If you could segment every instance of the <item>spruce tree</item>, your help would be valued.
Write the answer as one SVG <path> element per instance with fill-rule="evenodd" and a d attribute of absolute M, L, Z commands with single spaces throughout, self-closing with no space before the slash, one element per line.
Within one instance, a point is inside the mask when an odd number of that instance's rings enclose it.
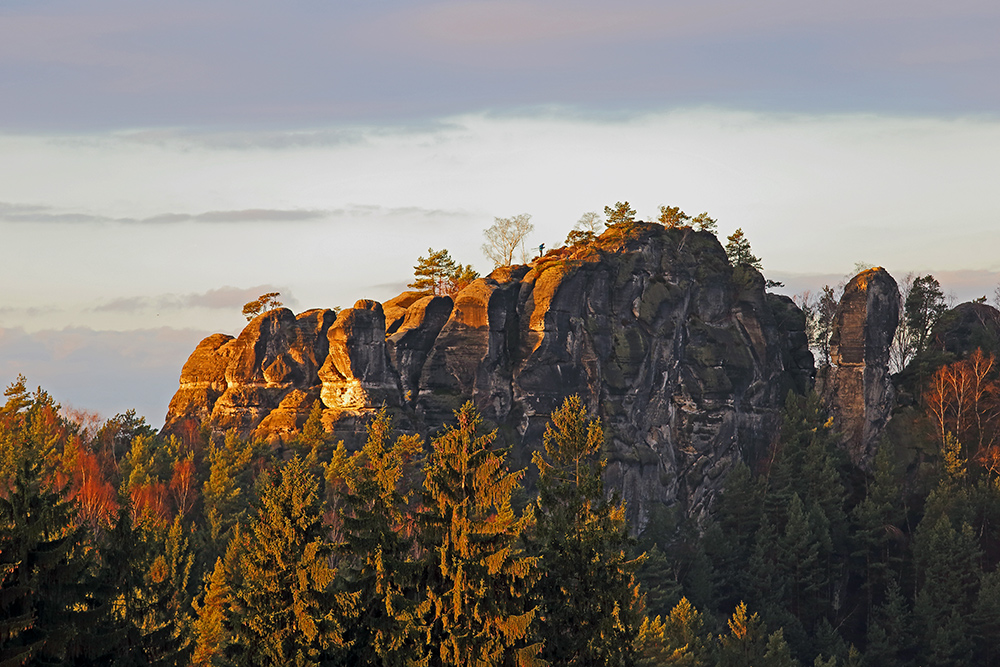
<path fill-rule="evenodd" d="M 191 665 L 199 667 L 213 667 L 222 665 L 225 653 L 232 640 L 232 636 L 229 631 L 228 614 L 232 601 L 232 592 L 229 586 L 223 561 L 221 557 L 217 560 L 207 586 L 203 601 L 193 605 L 197 617 L 193 624 L 194 648 Z"/>
<path fill-rule="evenodd" d="M 964 523 L 957 531 L 948 516 L 940 516 L 936 521 L 928 514 L 918 527 L 915 538 L 914 552 L 918 583 L 914 611 L 923 648 L 922 653 L 929 665 L 954 665 L 971 664 L 974 637 L 973 624 L 978 591 L 982 575 L 979 565 L 981 554 L 970 526 Z"/>
<path fill-rule="evenodd" d="M 425 466 L 424 501 L 425 510 L 421 515 L 421 539 L 426 558 L 421 602 L 417 610 L 419 630 L 425 653 L 421 664 L 459 666 L 471 665 L 540 664 L 536 658 L 541 646 L 530 641 L 532 623 L 536 615 L 529 593 L 537 577 L 537 558 L 525 555 L 519 543 L 533 518 L 530 511 L 518 517 L 511 505 L 511 495 L 518 487 L 524 471 L 510 472 L 506 466 L 506 452 L 492 449 L 496 431 L 481 433 L 481 417 L 470 401 L 455 412 L 457 424 L 432 441 L 433 449 Z"/>
<path fill-rule="evenodd" d="M 67 494 L 61 457 L 68 444 L 71 427 L 58 413 L 58 407 L 45 391 L 28 392 L 23 375 L 4 392 L 8 400 L 0 409 L 0 664 L 57 664 L 83 658 L 94 649 L 87 628 L 96 622 L 101 601 L 93 572 L 93 546 Z"/>
<path fill-rule="evenodd" d="M 63 493 L 42 477 L 42 461 L 29 448 L 22 453 L 9 488 L 0 495 L 0 664 L 62 664 L 90 650 L 87 640 L 87 625 L 95 621 L 96 589 L 90 574 L 91 560 L 84 529 L 73 521 L 74 509 Z"/>
<path fill-rule="evenodd" d="M 367 444 L 345 465 L 330 464 L 328 474 L 332 486 L 340 482 L 337 494 L 340 498 L 343 543 L 340 548 L 346 573 L 347 587 L 358 599 L 357 616 L 348 622 L 346 632 L 351 645 L 351 656 L 359 665 L 405 665 L 415 657 L 415 591 L 420 568 L 413 557 L 415 540 L 411 499 L 416 490 L 414 477 L 422 450 L 422 440 L 417 436 L 401 436 L 391 443 L 392 421 L 383 407 L 369 425 Z"/>
<path fill-rule="evenodd" d="M 634 573 L 637 563 L 626 558 L 625 549 L 630 545 L 623 504 L 606 498 L 602 478 L 604 463 L 601 457 L 604 435 L 599 420 L 588 420 L 579 396 L 569 396 L 552 415 L 543 437 L 545 454 L 534 452 L 533 460 L 539 471 L 538 520 L 536 538 L 543 576 L 536 587 L 539 610 L 538 633 L 545 642 L 543 658 L 568 664 L 628 665 L 634 660 L 633 647 L 642 620 Z"/>
<path fill-rule="evenodd" d="M 249 534 L 239 561 L 241 583 L 234 591 L 243 608 L 235 622 L 235 638 L 229 649 L 238 665 L 320 665 L 343 655 L 344 643 L 341 619 L 350 613 L 355 598 L 333 591 L 336 572 L 331 563 L 335 547 L 326 540 L 327 529 L 323 521 L 323 508 L 316 479 L 310 475 L 301 459 L 294 457 L 276 474 L 281 479 L 269 479 L 263 484 L 258 505 L 250 521 Z"/>

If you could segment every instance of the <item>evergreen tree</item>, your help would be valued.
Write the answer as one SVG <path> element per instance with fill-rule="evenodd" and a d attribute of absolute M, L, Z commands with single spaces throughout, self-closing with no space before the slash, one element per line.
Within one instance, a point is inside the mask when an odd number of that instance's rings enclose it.
<path fill-rule="evenodd" d="M 447 250 L 434 251 L 428 247 L 428 257 L 418 257 L 418 264 L 414 266 L 414 282 L 407 284 L 409 288 L 429 294 L 454 296 L 480 276 L 470 265 L 457 264 L 451 257 Z"/>
<path fill-rule="evenodd" d="M 717 220 L 709 216 L 707 212 L 702 212 L 691 219 L 692 225 L 696 231 L 705 231 L 715 234 L 717 231 Z"/>
<path fill-rule="evenodd" d="M 757 532 L 761 524 L 764 489 L 745 463 L 738 461 L 727 474 L 721 493 L 716 503 L 714 515 L 706 529 L 704 541 L 707 554 L 712 563 L 713 589 L 716 609 L 732 609 L 743 599 L 753 599 L 747 569 L 750 562 Z"/>
<path fill-rule="evenodd" d="M 866 664 L 876 667 L 900 667 L 909 664 L 908 658 L 914 645 L 914 639 L 912 633 L 912 615 L 895 578 L 890 578 L 887 583 L 883 603 L 876 607 L 871 614 L 867 634 L 867 648 L 865 652 Z"/>
<path fill-rule="evenodd" d="M 344 646 L 342 619 L 348 615 L 355 602 L 354 596 L 334 593 L 333 586 L 336 570 L 330 565 L 335 547 L 327 541 L 317 480 L 309 474 L 300 458 L 295 457 L 279 470 L 280 480 L 266 480 L 261 491 L 259 503 L 250 522 L 249 535 L 239 561 L 241 582 L 234 592 L 242 604 L 241 612 L 235 621 L 235 639 L 229 648 L 238 665 L 320 665 L 343 654 Z"/>
<path fill-rule="evenodd" d="M 242 440 L 234 430 L 226 434 L 223 444 L 210 443 L 208 452 L 209 474 L 203 488 L 205 515 L 209 525 L 211 540 L 219 544 L 225 544 L 225 539 L 230 528 L 241 520 L 249 505 L 246 491 L 250 488 L 252 477 L 251 465 L 261 453 L 261 446 L 255 442 Z"/>
<path fill-rule="evenodd" d="M 426 553 L 426 571 L 417 621 L 425 652 L 422 665 L 536 665 L 540 644 L 528 642 L 536 610 L 531 605 L 530 589 L 537 577 L 537 558 L 526 556 L 518 544 L 533 518 L 530 511 L 518 518 L 511 505 L 511 497 L 524 473 L 507 471 L 505 452 L 491 448 L 497 432 L 480 433 L 481 418 L 470 401 L 456 411 L 457 426 L 447 428 L 443 434 L 432 441 L 433 450 L 425 466 L 424 493 L 425 512 L 421 516 L 422 543 Z"/>
<path fill-rule="evenodd" d="M 92 649 L 87 642 L 87 625 L 95 620 L 96 590 L 89 573 L 91 562 L 83 528 L 73 524 L 74 510 L 61 491 L 53 489 L 42 476 L 42 460 L 26 447 L 19 458 L 9 486 L 0 492 L 0 664 L 62 664 Z"/>
<path fill-rule="evenodd" d="M 730 262 L 734 266 L 748 266 L 762 272 L 762 267 L 761 260 L 752 253 L 750 243 L 746 237 L 742 229 L 737 229 L 734 233 L 727 237 L 727 243 L 725 246 L 725 250 Z"/>
<path fill-rule="evenodd" d="M 974 632 L 972 623 L 981 575 L 978 563 L 981 555 L 973 533 L 967 523 L 957 531 L 948 517 L 943 515 L 935 520 L 929 515 L 923 519 L 916 532 L 914 551 L 918 582 L 918 589 L 914 605 L 914 611 L 923 648 L 922 654 L 929 665 L 971 665 Z"/>
<path fill-rule="evenodd" d="M 727 623 L 729 630 L 728 634 L 718 636 L 717 659 L 717 667 L 792 667 L 798 664 L 791 656 L 780 628 L 769 636 L 766 633 L 766 626 L 756 613 L 748 615 L 746 605 L 741 602 Z"/>
<path fill-rule="evenodd" d="M 233 638 L 229 630 L 228 614 L 232 601 L 232 592 L 229 586 L 223 560 L 219 557 L 210 576 L 202 604 L 195 602 L 193 606 L 197 616 L 193 624 L 194 648 L 191 665 L 199 667 L 216 667 L 224 664 L 224 656 Z"/>
<path fill-rule="evenodd" d="M 616 202 L 615 207 L 605 206 L 604 209 L 608 227 L 616 225 L 629 226 L 635 221 L 636 211 L 630 207 L 629 202 Z"/>
<path fill-rule="evenodd" d="M 68 446 L 72 427 L 61 417 L 52 398 L 41 389 L 29 393 L 23 375 L 5 390 L 6 402 L 0 409 L 0 664 L 57 664 L 83 658 L 95 649 L 86 630 L 98 617 L 101 599 L 93 572 L 93 547 L 84 528 L 76 519 L 76 510 L 68 497 L 61 457 Z"/>
<path fill-rule="evenodd" d="M 630 543 L 623 504 L 605 498 L 602 477 L 604 463 L 601 457 L 604 435 L 599 420 L 588 420 L 579 396 L 569 396 L 552 415 L 543 437 L 545 454 L 534 452 L 533 460 L 539 471 L 538 521 L 536 535 L 543 575 L 536 589 L 539 605 L 538 633 L 545 641 L 544 658 L 569 664 L 627 665 L 634 659 L 633 646 L 641 621 L 634 574 L 636 563 L 626 558 L 625 549 Z"/>
<path fill-rule="evenodd" d="M 939 282 L 931 275 L 919 276 L 914 279 L 903 305 L 905 321 L 913 342 L 913 346 L 916 353 L 922 352 L 927 348 L 934 326 L 946 310 L 946 304 Z"/>
<path fill-rule="evenodd" d="M 332 463 L 327 469 L 332 486 L 339 479 L 341 483 L 337 492 L 342 503 L 343 567 L 348 569 L 349 590 L 358 596 L 358 614 L 347 624 L 347 636 L 352 645 L 352 660 L 365 665 L 404 665 L 415 656 L 415 590 L 420 570 L 413 557 L 415 542 L 411 498 L 415 491 L 413 479 L 422 449 L 420 436 L 400 436 L 391 444 L 392 421 L 383 407 L 368 426 L 368 439 L 364 447 L 351 458 L 349 467 Z"/>
<path fill-rule="evenodd" d="M 668 207 L 664 205 L 659 205 L 659 215 L 656 220 L 670 230 L 683 227 L 690 227 L 691 217 L 677 207 Z"/>
<path fill-rule="evenodd" d="M 893 446 L 886 440 L 877 450 L 872 478 L 868 482 L 865 499 L 853 509 L 854 530 L 852 536 L 852 557 L 859 561 L 855 567 L 866 593 L 869 614 L 878 602 L 877 594 L 886 589 L 890 580 L 894 580 L 893 573 L 898 576 L 903 556 L 899 547 L 904 517 L 902 510 L 902 491 L 895 477 L 893 466 Z"/>

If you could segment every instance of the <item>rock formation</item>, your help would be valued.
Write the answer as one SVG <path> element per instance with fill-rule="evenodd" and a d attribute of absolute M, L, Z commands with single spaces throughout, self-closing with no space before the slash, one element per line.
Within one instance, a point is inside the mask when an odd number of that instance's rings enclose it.
<path fill-rule="evenodd" d="M 879 436 L 889 419 L 893 405 L 893 390 L 888 367 L 890 346 L 898 323 L 900 303 L 899 291 L 895 281 L 883 268 L 871 268 L 855 276 L 846 286 L 835 315 L 830 344 L 831 366 L 820 373 L 819 390 L 833 418 L 835 430 L 839 433 L 853 463 L 865 468 L 873 458 Z"/>
<path fill-rule="evenodd" d="M 715 235 L 636 222 L 630 229 L 612 228 L 595 242 L 554 250 L 527 266 L 506 267 L 478 280 L 451 299 L 408 292 L 383 304 L 362 300 L 333 319 L 331 311 L 310 311 L 297 317 L 282 309 L 256 317 L 236 340 L 218 333 L 201 343 L 186 364 L 163 430 L 177 433 L 185 423 L 204 423 L 217 432 L 232 428 L 280 438 L 302 425 L 314 400 L 322 400 L 326 428 L 352 448 L 362 443 L 365 420 L 382 405 L 388 406 L 402 428 L 430 435 L 452 418 L 452 411 L 470 397 L 512 448 L 513 460 L 524 466 L 539 443 L 549 414 L 570 394 L 579 394 L 592 413 L 602 418 L 607 436 L 607 481 L 625 497 L 633 524 L 642 528 L 656 504 L 675 505 L 690 515 L 704 512 L 732 463 L 742 456 L 752 460 L 769 451 L 788 390 L 806 391 L 814 373 L 801 311 L 787 297 L 765 294 L 763 277 L 751 268 L 731 266 Z"/>

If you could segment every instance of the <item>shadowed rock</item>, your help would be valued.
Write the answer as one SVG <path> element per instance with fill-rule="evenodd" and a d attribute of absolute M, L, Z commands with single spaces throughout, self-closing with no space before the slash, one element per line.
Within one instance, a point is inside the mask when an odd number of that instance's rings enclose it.
<path fill-rule="evenodd" d="M 856 465 L 867 467 L 874 455 L 878 439 L 890 417 L 893 401 L 893 390 L 888 367 L 890 346 L 898 323 L 900 300 L 897 282 L 881 267 L 859 273 L 846 286 L 836 312 L 830 342 L 831 366 L 821 374 L 820 392 L 833 417 L 835 430 L 839 433 L 851 459 Z"/>
<path fill-rule="evenodd" d="M 787 391 L 808 389 L 813 371 L 801 312 L 788 298 L 765 294 L 763 277 L 752 269 L 731 267 L 718 240 L 709 233 L 638 223 L 628 230 L 612 229 L 592 243 L 551 251 L 528 266 L 504 267 L 474 282 L 453 298 L 406 293 L 384 304 L 361 300 L 330 324 L 310 316 L 310 338 L 288 311 L 274 311 L 252 322 L 236 341 L 223 337 L 206 340 L 191 357 L 213 359 L 215 392 L 195 393 L 195 384 L 181 384 L 167 423 L 211 413 L 211 427 L 283 434 L 302 423 L 316 395 L 323 401 L 325 426 L 351 448 L 363 442 L 365 421 L 383 404 L 391 408 L 401 428 L 429 435 L 453 419 L 453 410 L 471 397 L 488 421 L 500 428 L 500 443 L 511 446 L 514 465 L 526 465 L 538 446 L 550 413 L 574 392 L 605 425 L 608 486 L 622 492 L 632 524 L 641 529 L 657 505 L 674 506 L 694 516 L 706 511 L 732 464 L 740 458 L 756 460 L 772 446 Z M 313 350 L 315 363 L 304 363 L 293 350 Z M 223 388 L 217 368 L 225 364 Z"/>

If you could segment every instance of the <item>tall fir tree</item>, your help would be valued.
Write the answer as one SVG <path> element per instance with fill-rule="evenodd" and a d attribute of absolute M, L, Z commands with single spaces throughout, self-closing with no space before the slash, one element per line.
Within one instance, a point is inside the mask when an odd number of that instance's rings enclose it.
<path fill-rule="evenodd" d="M 102 602 L 93 572 L 93 545 L 83 525 L 76 519 L 76 508 L 69 498 L 62 456 L 67 447 L 72 428 L 61 416 L 52 398 L 40 389 L 32 393 L 27 390 L 25 377 L 21 376 L 4 391 L 8 401 L 0 408 L 0 664 L 61 664 L 84 658 L 95 649 L 87 630 L 100 616 Z"/>
<path fill-rule="evenodd" d="M 250 521 L 248 537 L 239 561 L 241 582 L 234 592 L 242 604 L 242 611 L 235 620 L 235 638 L 229 649 L 236 663 L 242 665 L 320 665 L 342 657 L 345 648 L 342 619 L 349 614 L 355 602 L 354 596 L 334 591 L 336 571 L 332 565 L 334 546 L 325 539 L 328 532 L 323 520 L 324 511 L 317 482 L 300 458 L 294 457 L 275 474 L 278 478 L 265 480 L 261 490 L 259 502 Z"/>
<path fill-rule="evenodd" d="M 533 460 L 539 471 L 538 521 L 535 534 L 543 575 L 536 587 L 539 609 L 538 634 L 546 643 L 541 656 L 551 661 L 566 664 L 628 665 L 634 661 L 634 643 L 642 621 L 641 606 L 634 574 L 637 563 L 627 558 L 626 549 L 630 544 L 624 504 L 605 497 L 602 475 L 604 434 L 599 420 L 589 420 L 578 395 L 566 399 L 560 408 L 553 412 L 543 437 L 545 454 L 534 452 Z"/>
<path fill-rule="evenodd" d="M 417 610 L 419 630 L 425 652 L 420 663 L 431 666 L 500 665 L 524 665 L 543 664 L 536 657 L 542 646 L 531 640 L 531 625 L 536 615 L 530 591 L 537 578 L 537 558 L 526 555 L 519 543 L 534 518 L 530 510 L 518 517 L 511 504 L 512 493 L 518 488 L 523 471 L 511 472 L 506 467 L 506 452 L 492 449 L 497 432 L 481 433 L 481 417 L 470 401 L 455 412 L 457 424 L 432 441 L 432 450 L 425 467 L 423 503 L 426 509 L 420 516 L 422 543 L 426 554 L 422 598 Z"/>
<path fill-rule="evenodd" d="M 87 626 L 96 620 L 97 596 L 90 570 L 91 559 L 84 529 L 73 521 L 74 509 L 61 491 L 52 488 L 42 475 L 42 461 L 26 448 L 19 460 L 9 487 L 0 492 L 0 664 L 69 664 L 76 656 L 85 655 L 94 648 L 87 643 Z"/>
<path fill-rule="evenodd" d="M 384 408 L 377 413 L 368 428 L 368 439 L 363 448 L 348 459 L 341 459 L 345 452 L 339 449 L 337 459 L 328 466 L 328 478 L 340 500 L 342 566 L 346 571 L 347 588 L 358 598 L 357 615 L 347 622 L 346 635 L 351 645 L 351 657 L 357 664 L 399 666 L 407 665 L 416 655 L 416 588 L 420 567 L 414 557 L 416 539 L 412 503 L 423 444 L 419 436 L 401 435 L 392 443 L 392 420 Z"/>

